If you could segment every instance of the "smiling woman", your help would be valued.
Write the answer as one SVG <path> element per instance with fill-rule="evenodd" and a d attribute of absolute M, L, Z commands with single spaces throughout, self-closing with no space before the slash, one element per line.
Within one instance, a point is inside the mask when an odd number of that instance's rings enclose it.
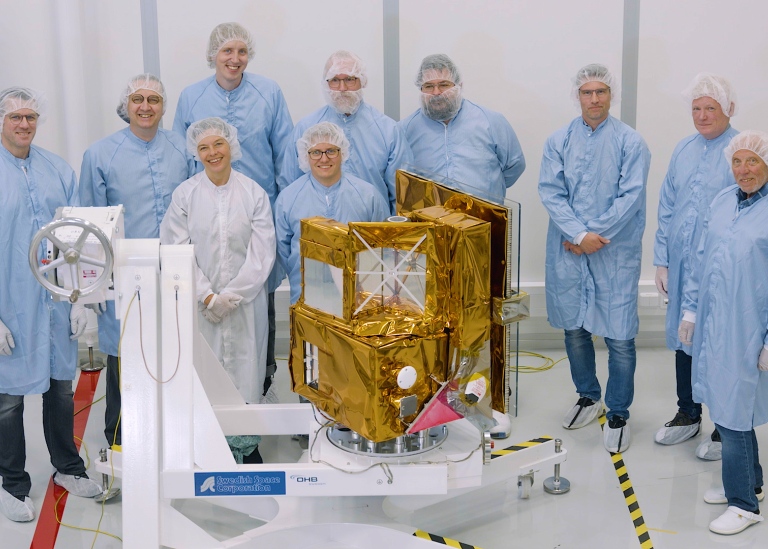
<path fill-rule="evenodd" d="M 231 149 L 227 140 L 222 137 L 215 135 L 211 135 L 202 139 L 198 142 L 197 149 L 198 157 L 203 164 L 207 176 L 216 186 L 221 186 L 227 183 L 231 172 Z"/>
<path fill-rule="evenodd" d="M 174 191 L 170 208 L 161 225 L 160 234 L 162 244 L 194 244 L 197 269 L 197 293 L 200 331 L 246 403 L 258 403 L 264 392 L 268 328 L 267 317 L 267 279 L 275 261 L 275 234 L 268 194 L 256 182 L 231 167 L 231 163 L 242 157 L 237 130 L 219 118 L 211 117 L 193 123 L 187 132 L 187 150 L 204 166 L 204 170 L 184 182 Z M 252 435 L 227 438 L 236 461 L 242 463 L 244 458 L 262 462 L 257 448 L 261 437 Z"/>

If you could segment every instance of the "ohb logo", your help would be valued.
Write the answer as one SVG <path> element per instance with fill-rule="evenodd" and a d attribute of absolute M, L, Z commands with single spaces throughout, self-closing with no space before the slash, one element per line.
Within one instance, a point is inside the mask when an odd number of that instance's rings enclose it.
<path fill-rule="evenodd" d="M 318 482 L 318 478 L 314 476 L 310 477 L 305 477 L 297 475 L 292 475 L 290 478 L 300 483 L 316 483 Z"/>

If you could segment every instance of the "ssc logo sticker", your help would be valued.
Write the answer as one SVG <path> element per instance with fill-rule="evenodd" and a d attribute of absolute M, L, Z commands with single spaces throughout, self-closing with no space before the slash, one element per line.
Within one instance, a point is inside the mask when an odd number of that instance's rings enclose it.
<path fill-rule="evenodd" d="M 195 496 L 236 496 L 245 495 L 249 496 L 260 495 L 268 496 L 279 495 L 285 495 L 286 486 L 285 471 L 276 472 L 248 472 L 226 473 L 195 473 L 194 477 L 195 487 Z"/>

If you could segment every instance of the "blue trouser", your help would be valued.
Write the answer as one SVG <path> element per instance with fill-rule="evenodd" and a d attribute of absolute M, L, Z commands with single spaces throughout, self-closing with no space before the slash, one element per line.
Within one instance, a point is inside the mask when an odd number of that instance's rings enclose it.
<path fill-rule="evenodd" d="M 71 475 L 81 475 L 85 473 L 85 465 L 78 452 L 73 439 L 74 408 L 72 382 L 50 379 L 50 389 L 42 395 L 43 415 L 43 431 L 53 467 L 61 473 Z M 21 497 L 29 495 L 31 484 L 30 476 L 25 470 L 26 452 L 23 420 L 24 396 L 0 393 L 0 474 L 3 478 L 2 487 L 12 495 Z"/>
<path fill-rule="evenodd" d="M 762 469 L 759 462 L 758 445 L 754 430 L 746 431 L 735 431 L 725 428 L 721 425 L 715 424 L 722 441 L 722 480 L 728 504 L 748 512 L 759 513 L 759 507 L 755 489 L 762 487 L 763 483 Z"/>
<path fill-rule="evenodd" d="M 700 403 L 695 403 L 692 394 L 692 357 L 681 350 L 677 350 L 675 358 L 676 372 L 676 383 L 678 400 L 677 403 L 679 411 L 684 413 L 689 417 L 693 419 L 698 419 L 701 415 L 702 411 L 702 407 Z"/>
<path fill-rule="evenodd" d="M 626 340 L 617 340 L 605 337 L 605 342 L 608 348 L 608 365 L 609 375 L 604 402 L 608 409 L 607 415 L 608 419 L 618 416 L 628 419 L 630 406 L 634 395 L 634 375 L 636 364 L 636 356 L 634 339 Z M 572 378 L 578 395 L 597 401 L 601 399 L 601 387 L 596 375 L 596 362 L 592 334 L 583 328 L 572 330 L 565 330 L 565 345 L 570 364 Z"/>

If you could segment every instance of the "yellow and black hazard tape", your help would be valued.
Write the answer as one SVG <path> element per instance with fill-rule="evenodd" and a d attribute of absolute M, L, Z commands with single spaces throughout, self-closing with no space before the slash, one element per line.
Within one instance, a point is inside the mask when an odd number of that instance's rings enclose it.
<path fill-rule="evenodd" d="M 413 533 L 413 536 L 431 541 L 440 544 L 460 549 L 481 549 L 480 547 L 473 545 L 460 542 L 456 540 L 433 534 L 431 534 L 421 530 L 418 530 Z"/>
<path fill-rule="evenodd" d="M 553 437 L 547 436 L 542 436 L 531 440 L 514 445 L 504 449 L 496 450 L 492 451 L 491 460 L 511 453 L 520 451 L 541 444 L 551 441 Z"/>
<path fill-rule="evenodd" d="M 636 533 L 641 549 L 653 549 L 653 544 L 635 493 L 630 480 L 628 472 L 621 453 L 610 452 L 611 459 L 613 463 L 627 506 L 635 528 Z M 606 421 L 606 416 L 602 414 L 598 419 L 602 430 Z"/>

